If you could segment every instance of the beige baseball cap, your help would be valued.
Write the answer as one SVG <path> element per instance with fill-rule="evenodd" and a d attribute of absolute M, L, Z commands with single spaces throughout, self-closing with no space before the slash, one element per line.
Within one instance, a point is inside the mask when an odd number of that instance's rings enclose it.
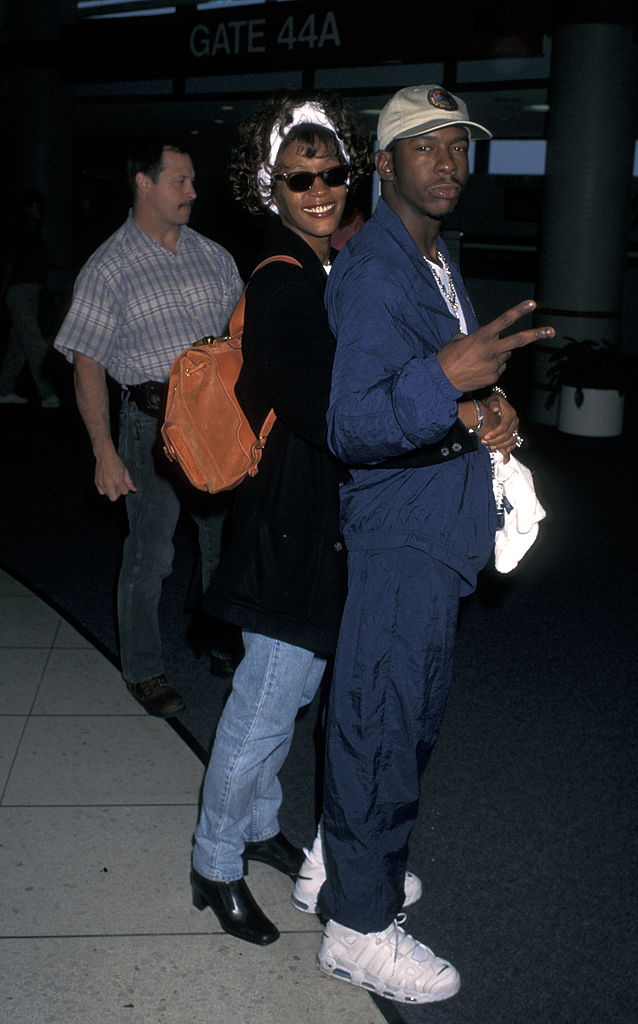
<path fill-rule="evenodd" d="M 492 133 L 481 125 L 470 120 L 466 104 L 458 97 L 436 84 L 428 84 L 403 88 L 394 95 L 380 112 L 377 130 L 379 148 L 384 149 L 394 140 L 414 137 L 437 129 L 460 124 L 468 129 L 470 139 L 492 139 Z"/>

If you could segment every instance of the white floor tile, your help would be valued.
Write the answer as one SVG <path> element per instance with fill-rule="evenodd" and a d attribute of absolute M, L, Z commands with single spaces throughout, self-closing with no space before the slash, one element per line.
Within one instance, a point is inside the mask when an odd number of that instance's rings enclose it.
<path fill-rule="evenodd" d="M 193 907 L 190 885 L 190 858 L 198 808 L 193 807 L 96 807 L 30 808 L 0 807 L 0 827 L 5 838 L 0 851 L 0 907 L 1 934 L 17 936 L 48 936 L 222 933 L 219 922 L 210 909 L 199 911 Z M 291 906 L 292 880 L 262 864 L 250 865 L 249 886 L 258 902 L 282 932 L 320 933 L 320 921 L 313 915 L 301 914 Z"/>
<path fill-rule="evenodd" d="M 299 1024 L 383 1024 L 384 1018 L 365 991 L 322 976 L 313 963 L 318 942 L 315 936 L 283 936 L 273 945 L 262 949 L 224 936 L 136 937 L 132 938 L 57 939 L 7 942 L 0 951 L 0 968 L 5 978 L 11 1024 L 158 1024 L 278 1024 L 289 1020 Z"/>
<path fill-rule="evenodd" d="M 92 648 L 60 648 L 56 645 L 50 654 L 34 708 L 33 714 L 54 715 L 98 715 L 103 714 L 140 716 L 140 706 L 129 694 L 119 671 L 103 654 Z"/>
<path fill-rule="evenodd" d="M 20 648 L 0 648 L 0 707 L 5 715 L 30 713 L 38 689 L 49 654 L 48 650 Z"/>
<path fill-rule="evenodd" d="M 26 594 L 0 596 L 0 647 L 51 647 L 60 622 L 60 615 L 44 603 L 36 596 L 27 592 Z"/>
<path fill-rule="evenodd" d="M 193 908 L 189 881 L 192 834 L 196 824 L 203 766 L 167 723 L 144 714 L 125 689 L 118 670 L 60 616 L 5 573 L 0 572 L 0 750 L 0 788 L 5 785 L 0 812 L 0 1018 L 11 1024 L 232 1024 L 278 1024 L 288 1020 L 308 1024 L 382 1024 L 384 1019 L 366 992 L 321 976 L 314 964 L 322 927 L 317 917 L 296 912 L 290 903 L 292 881 L 262 864 L 252 862 L 247 881 L 257 900 L 281 931 L 279 942 L 263 949 L 225 935 L 212 911 Z"/>
<path fill-rule="evenodd" d="M 22 734 L 27 720 L 26 716 L 0 716 L 0 796 L 7 782 L 16 755 Z"/>
<path fill-rule="evenodd" d="M 191 842 L 197 812 L 194 807 L 128 807 L 0 808 L 0 823 L 5 840 L 0 851 L 0 904 L 14 936 L 134 934 L 208 932 L 219 929 L 215 921 L 192 908 L 189 878 Z"/>
<path fill-rule="evenodd" d="M 202 778 L 202 764 L 166 722 L 143 714 L 138 716 L 68 717 L 30 717 L 5 794 L 4 805 L 180 804 L 196 802 Z"/>

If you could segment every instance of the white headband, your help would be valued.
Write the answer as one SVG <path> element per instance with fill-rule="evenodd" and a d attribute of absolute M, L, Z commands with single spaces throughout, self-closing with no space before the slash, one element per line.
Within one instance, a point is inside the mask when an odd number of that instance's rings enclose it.
<path fill-rule="evenodd" d="M 271 194 L 274 168 L 281 145 L 292 128 L 300 124 L 317 125 L 328 129 L 335 135 L 343 158 L 347 163 L 347 155 L 333 123 L 327 116 L 321 106 L 312 102 L 307 102 L 293 109 L 291 123 L 284 125 L 278 120 L 273 127 L 270 137 L 270 151 L 268 163 L 264 163 L 260 169 L 257 176 L 259 191 L 265 206 L 275 213 L 279 212 L 276 204 Z"/>

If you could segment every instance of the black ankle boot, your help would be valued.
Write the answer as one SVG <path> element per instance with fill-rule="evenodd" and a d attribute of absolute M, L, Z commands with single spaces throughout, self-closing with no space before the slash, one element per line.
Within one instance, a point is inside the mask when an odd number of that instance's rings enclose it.
<path fill-rule="evenodd" d="M 270 839 L 246 843 L 243 855 L 244 867 L 244 874 L 248 874 L 248 860 L 260 861 L 289 876 L 294 880 L 300 869 L 305 857 L 303 850 L 297 848 L 290 843 L 283 834 L 280 832 Z"/>
<path fill-rule="evenodd" d="M 201 911 L 208 906 L 216 914 L 223 929 L 228 933 L 243 940 L 260 945 L 266 945 L 279 939 L 279 931 L 275 926 L 264 914 L 254 899 L 244 879 L 228 882 L 213 881 L 202 876 L 193 869 L 191 875 L 191 880 L 194 906 Z"/>

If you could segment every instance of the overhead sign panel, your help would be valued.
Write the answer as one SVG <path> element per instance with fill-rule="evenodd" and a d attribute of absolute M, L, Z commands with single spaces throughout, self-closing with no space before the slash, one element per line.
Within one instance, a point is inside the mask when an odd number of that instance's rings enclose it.
<path fill-rule="evenodd" d="M 175 14 L 152 18 L 75 22 L 65 34 L 68 66 L 73 76 L 86 79 L 197 76 L 339 66 L 372 66 L 380 64 L 421 63 L 434 60 L 536 55 L 542 53 L 542 34 L 534 13 L 507 12 L 501 4 L 455 4 L 453 18 L 447 9 L 423 8 L 417 13 L 406 4 L 394 6 L 391 17 L 370 15 L 364 19 L 354 5 L 298 3 L 263 4 L 201 12 L 181 7 Z"/>

